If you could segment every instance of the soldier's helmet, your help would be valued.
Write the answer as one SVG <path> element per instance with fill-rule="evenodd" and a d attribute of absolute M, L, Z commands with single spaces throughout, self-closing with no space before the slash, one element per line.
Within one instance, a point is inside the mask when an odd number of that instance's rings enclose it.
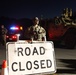
<path fill-rule="evenodd" d="M 39 18 L 38 17 L 34 17 L 33 19 L 34 21 L 37 20 L 39 21 Z"/>

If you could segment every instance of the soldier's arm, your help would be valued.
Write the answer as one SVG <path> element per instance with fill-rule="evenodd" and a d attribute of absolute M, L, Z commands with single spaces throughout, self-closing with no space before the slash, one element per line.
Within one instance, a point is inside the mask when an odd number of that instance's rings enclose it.
<path fill-rule="evenodd" d="M 41 30 L 42 28 L 42 33 L 46 33 L 46 31 L 42 26 Z"/>
<path fill-rule="evenodd" d="M 5 27 L 4 32 L 5 30 L 5 34 L 7 34 L 8 31 Z"/>

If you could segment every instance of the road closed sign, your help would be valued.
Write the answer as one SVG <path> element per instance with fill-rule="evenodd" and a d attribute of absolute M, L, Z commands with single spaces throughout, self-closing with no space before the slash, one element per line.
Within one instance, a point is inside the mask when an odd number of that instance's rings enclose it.
<path fill-rule="evenodd" d="M 33 74 L 44 73 L 48 73 L 52 74 L 56 72 L 56 67 L 55 58 L 54 51 L 53 42 L 49 41 L 50 42 L 34 42 L 30 43 L 20 42 L 11 42 L 7 43 L 7 49 L 6 47 L 7 51 L 6 55 L 7 53 L 8 67 L 9 71 L 9 75 L 20 75 Z"/>

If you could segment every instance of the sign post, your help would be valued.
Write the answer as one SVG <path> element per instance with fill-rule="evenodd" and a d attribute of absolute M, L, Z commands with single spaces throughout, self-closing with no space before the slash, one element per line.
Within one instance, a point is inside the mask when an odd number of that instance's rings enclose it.
<path fill-rule="evenodd" d="M 53 42 L 49 41 L 51 42 L 34 42 L 30 43 L 20 42 L 11 42 L 7 44 L 7 55 L 8 65 L 9 71 L 9 75 L 21 75 L 32 74 L 45 73 L 50 74 L 48 73 L 52 74 L 56 72 L 56 66 L 54 52 Z"/>

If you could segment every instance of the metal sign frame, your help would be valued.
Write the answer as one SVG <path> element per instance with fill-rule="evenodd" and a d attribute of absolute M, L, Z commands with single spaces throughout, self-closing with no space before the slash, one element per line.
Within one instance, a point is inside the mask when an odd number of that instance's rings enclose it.
<path fill-rule="evenodd" d="M 43 74 L 41 73 L 46 74 L 54 74 L 56 71 L 56 62 L 55 58 L 54 45 L 52 41 L 35 41 L 28 43 L 24 41 L 25 42 L 21 42 L 17 41 L 19 42 L 8 42 L 6 45 L 6 57 L 8 65 L 8 71 L 9 69 L 9 56 L 10 58 L 8 51 L 9 53 L 9 48 L 11 48 L 18 44 L 21 44 L 19 45 L 24 44 L 28 45 L 29 43 L 29 45 L 36 44 L 51 43 L 51 46 L 53 50 L 52 52 L 53 54 L 53 58 L 54 70 L 53 71 L 45 72 L 35 73 L 36 74 Z M 12 47 L 9 46 L 12 45 Z M 23 75 L 22 73 L 21 75 Z M 9 70 L 9 72 L 10 72 L 10 71 Z M 26 71 L 25 70 L 25 72 L 26 72 Z M 33 74 L 34 74 L 34 73 L 33 73 Z"/>

